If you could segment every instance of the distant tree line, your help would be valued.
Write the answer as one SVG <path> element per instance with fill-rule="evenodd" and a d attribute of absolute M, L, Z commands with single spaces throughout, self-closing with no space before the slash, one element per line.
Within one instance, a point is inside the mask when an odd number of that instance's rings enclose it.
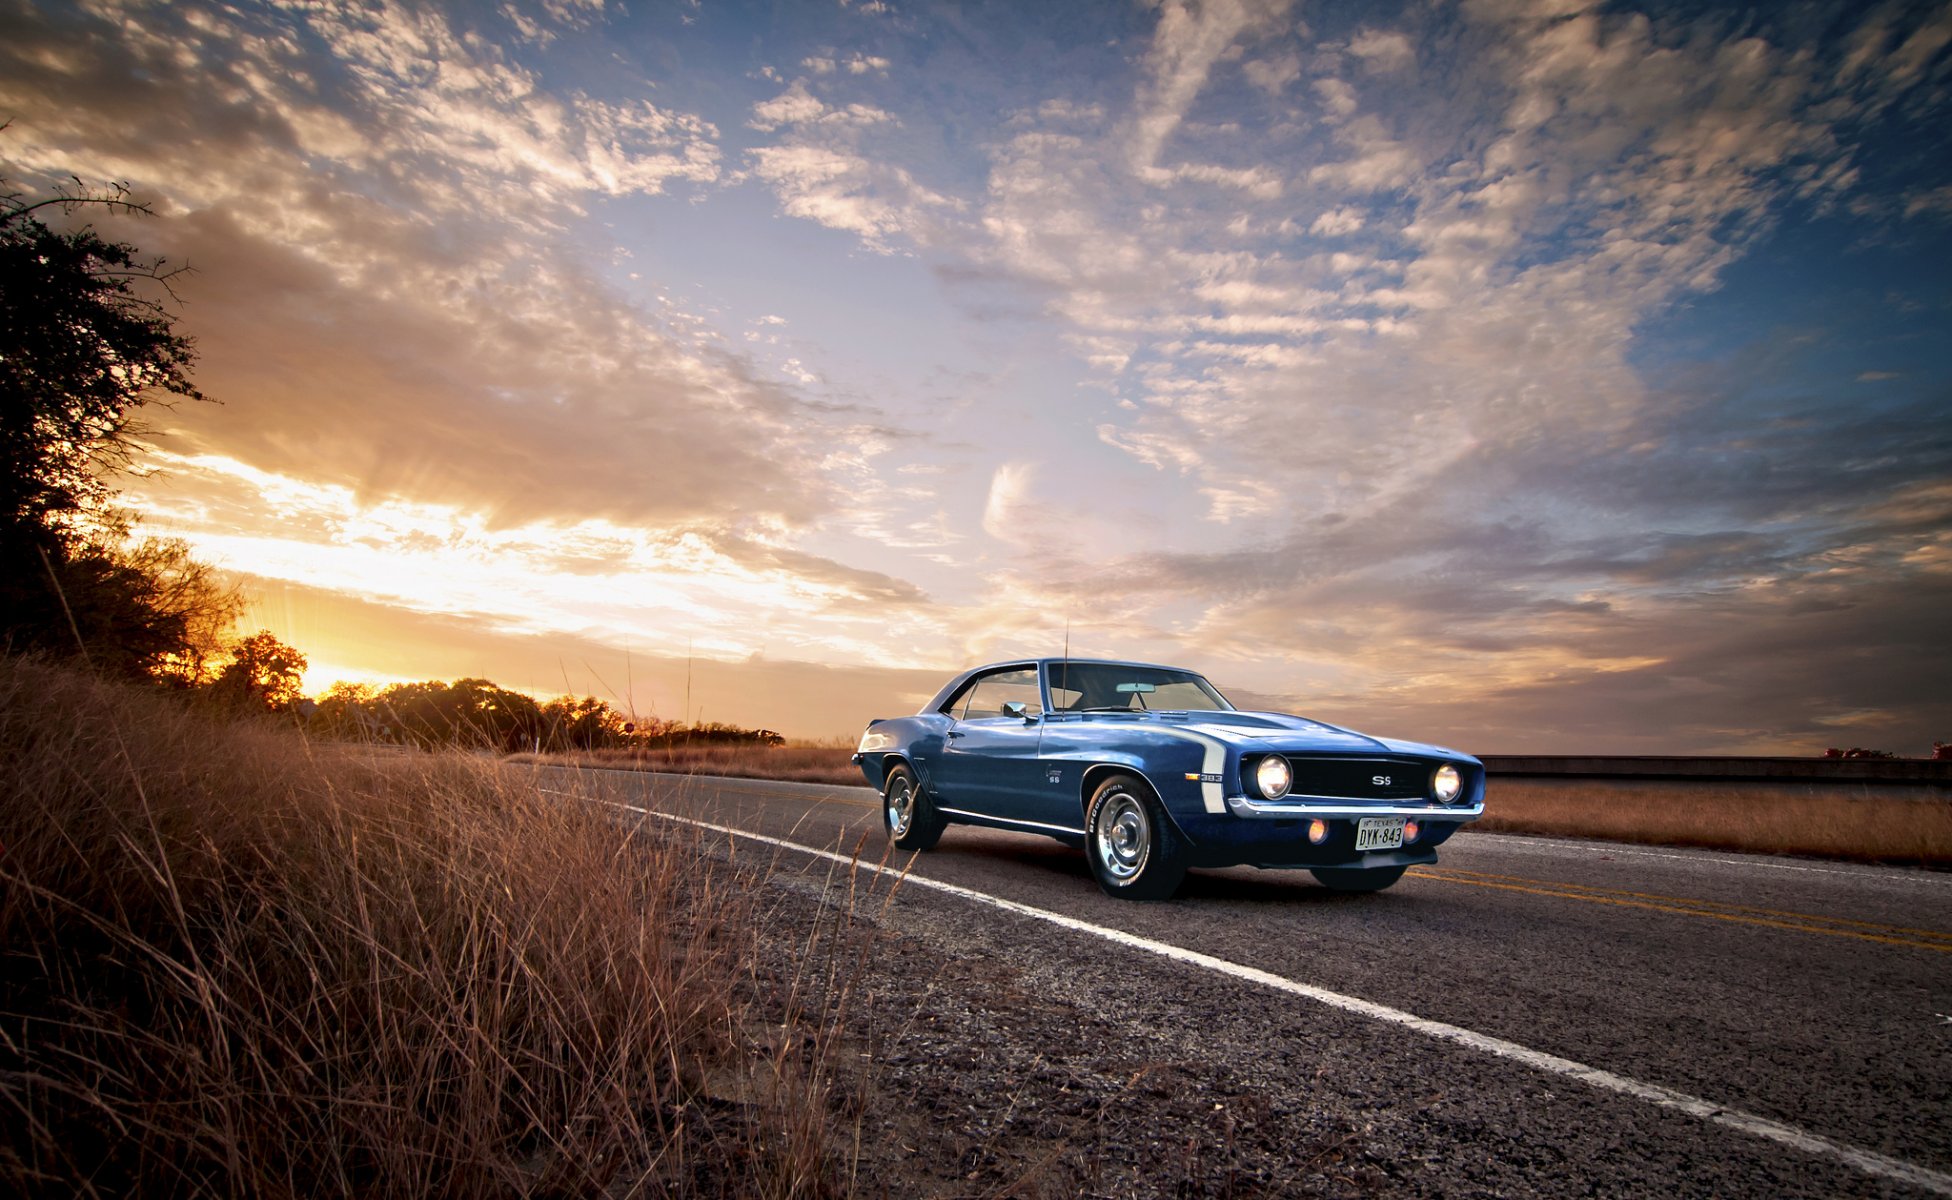
<path fill-rule="evenodd" d="M 264 630 L 229 645 L 228 660 L 198 681 L 177 681 L 178 685 L 230 710 L 281 715 L 318 736 L 348 740 L 386 742 L 428 749 L 457 748 L 514 753 L 716 744 L 782 745 L 785 739 L 776 733 L 716 723 L 695 726 L 652 718 L 635 720 L 594 696 L 561 696 L 542 701 L 481 678 L 401 683 L 381 686 L 339 681 L 314 702 L 303 695 L 304 655 Z"/>
<path fill-rule="evenodd" d="M 1823 757 L 1830 759 L 1897 759 L 1903 756 L 1890 751 L 1854 747 L 1846 749 L 1834 748 L 1827 749 Z M 1937 761 L 1952 760 L 1952 743 L 1934 741 L 1930 759 Z"/>
<path fill-rule="evenodd" d="M 512 752 L 544 752 L 727 743 L 781 745 L 785 740 L 776 733 L 715 723 L 697 726 L 652 719 L 634 721 L 598 698 L 563 696 L 541 702 L 524 693 L 504 689 L 485 679 L 470 678 L 449 682 L 433 681 L 395 684 L 380 688 L 345 681 L 334 685 L 319 699 L 306 724 L 329 737 L 401 743 L 426 748 L 454 747 Z"/>

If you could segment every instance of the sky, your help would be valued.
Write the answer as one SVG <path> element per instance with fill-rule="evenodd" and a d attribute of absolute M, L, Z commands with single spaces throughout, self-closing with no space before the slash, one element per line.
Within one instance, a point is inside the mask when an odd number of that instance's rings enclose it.
<path fill-rule="evenodd" d="M 541 693 L 593 693 L 648 715 L 760 725 L 802 737 L 851 737 L 868 719 L 912 711 L 954 670 L 1031 653 L 1132 658 L 1200 669 L 1236 701 L 1484 753 L 1808 753 L 1853 745 L 1924 755 L 1952 723 L 1952 3 L 1725 5 L 1516 0 L 936 3 L 923 0 L 151 3 L 0 4 L 0 175 L 35 196 L 66 179 L 127 182 L 155 215 L 96 226 L 189 268 L 173 306 L 211 403 L 151 409 L 144 475 L 122 481 L 146 532 L 181 537 L 244 583 L 250 623 L 309 655 L 308 685 L 474 676 Z"/>

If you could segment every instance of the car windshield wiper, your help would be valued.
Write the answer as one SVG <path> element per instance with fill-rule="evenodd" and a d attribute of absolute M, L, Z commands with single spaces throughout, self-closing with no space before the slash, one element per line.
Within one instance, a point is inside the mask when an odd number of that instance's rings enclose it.
<path fill-rule="evenodd" d="M 1135 709 L 1125 706 L 1091 706 L 1086 708 L 1071 710 L 1081 712 L 1115 712 L 1136 713 L 1145 712 L 1151 710 Z"/>

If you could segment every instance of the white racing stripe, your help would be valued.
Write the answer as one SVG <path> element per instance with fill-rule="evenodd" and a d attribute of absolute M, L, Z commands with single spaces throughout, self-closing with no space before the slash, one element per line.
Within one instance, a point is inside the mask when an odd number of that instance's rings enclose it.
<path fill-rule="evenodd" d="M 1767 1118 L 1537 1050 L 1510 1041 L 1301 982 L 1168 943 L 1160 942 L 978 891 L 787 840 L 614 801 L 598 801 L 650 817 L 768 845 L 904 880 L 903 885 L 929 889 L 1105 940 L 1109 942 L 1391 1024 L 1666 1108 L 1814 1155 L 1837 1160 L 1864 1173 L 1896 1181 L 1945 1196 L 1952 1196 L 1952 1176 L 1895 1158 L 1831 1140 Z M 576 795 L 551 789 L 540 789 L 559 795 Z"/>
<path fill-rule="evenodd" d="M 1184 729 L 1156 728 L 1155 732 L 1194 741 L 1202 745 L 1204 749 L 1201 771 L 1203 777 L 1200 784 L 1204 810 L 1210 814 L 1226 813 L 1222 785 L 1218 780 L 1224 766 L 1226 753 L 1224 744 L 1214 737 Z"/>

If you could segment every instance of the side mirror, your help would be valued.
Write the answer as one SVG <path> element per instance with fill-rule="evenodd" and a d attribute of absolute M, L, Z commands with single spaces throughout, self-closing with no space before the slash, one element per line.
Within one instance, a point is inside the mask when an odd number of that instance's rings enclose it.
<path fill-rule="evenodd" d="M 1027 705 L 1023 702 L 1005 702 L 1002 706 L 1002 711 L 1005 716 L 1027 719 Z"/>

